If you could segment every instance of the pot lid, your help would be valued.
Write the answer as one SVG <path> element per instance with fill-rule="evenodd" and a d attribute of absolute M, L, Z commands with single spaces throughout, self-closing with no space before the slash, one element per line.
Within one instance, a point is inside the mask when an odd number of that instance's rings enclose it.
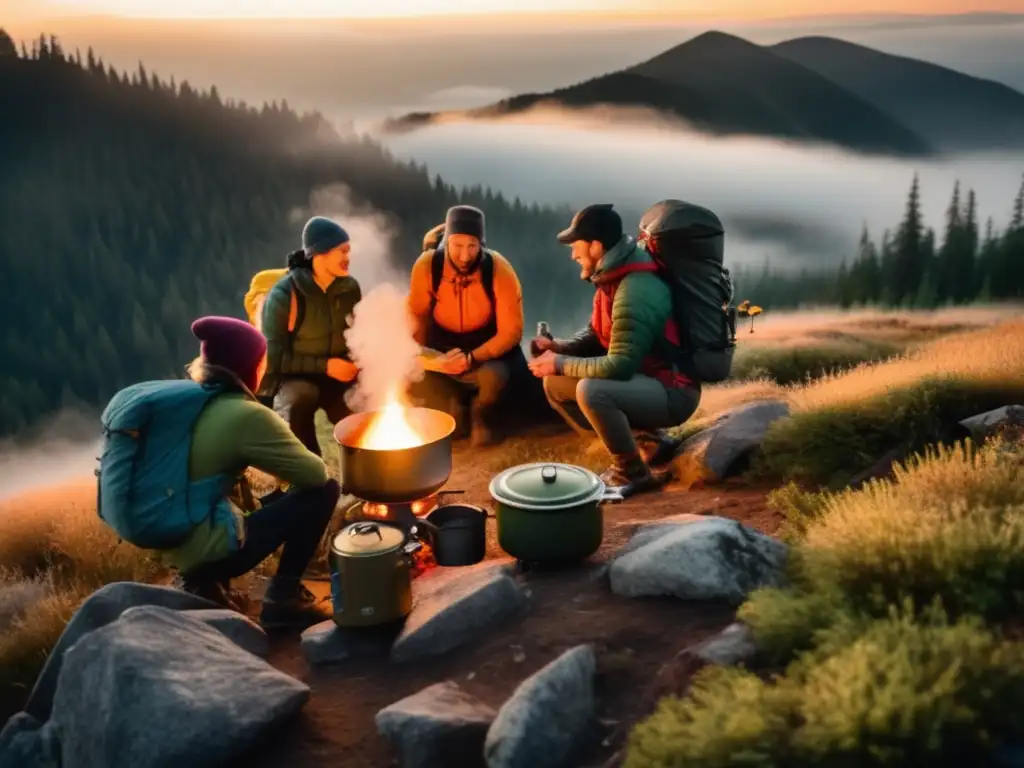
<path fill-rule="evenodd" d="M 372 522 L 361 522 L 352 524 L 344 528 L 334 539 L 333 546 L 334 550 L 340 554 L 352 557 L 359 557 L 389 553 L 398 549 L 403 546 L 406 540 L 405 533 L 400 529 L 391 525 L 384 525 Z"/>
<path fill-rule="evenodd" d="M 534 463 L 510 468 L 501 473 L 490 482 L 490 492 L 496 501 L 515 507 L 534 510 L 558 510 L 590 502 L 600 498 L 604 490 L 604 483 L 596 474 L 582 467 L 558 463 Z"/>

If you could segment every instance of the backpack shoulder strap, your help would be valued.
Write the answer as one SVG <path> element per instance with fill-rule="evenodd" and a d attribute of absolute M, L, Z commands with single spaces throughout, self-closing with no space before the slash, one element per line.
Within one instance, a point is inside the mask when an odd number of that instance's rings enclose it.
<path fill-rule="evenodd" d="M 482 254 L 480 267 L 482 284 L 488 298 L 496 310 L 496 304 L 494 287 L 495 259 L 490 251 L 484 250 Z"/>
<path fill-rule="evenodd" d="M 436 307 L 438 290 L 443 279 L 444 261 L 445 255 L 443 249 L 439 247 L 434 249 L 433 255 L 431 261 L 431 276 L 430 307 L 428 316 L 432 316 L 435 307 Z"/>
<path fill-rule="evenodd" d="M 305 302 L 291 274 L 289 272 L 290 290 L 290 306 L 288 324 L 288 332 L 291 337 L 301 325 L 304 319 L 305 307 Z"/>

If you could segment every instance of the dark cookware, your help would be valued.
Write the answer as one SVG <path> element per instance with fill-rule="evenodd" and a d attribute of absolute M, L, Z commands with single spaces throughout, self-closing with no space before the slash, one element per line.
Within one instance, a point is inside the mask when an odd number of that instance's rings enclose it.
<path fill-rule="evenodd" d="M 433 539 L 431 543 L 435 560 L 440 566 L 464 566 L 476 564 L 484 559 L 486 548 L 486 528 L 487 512 L 481 507 L 468 504 L 452 504 L 436 508 L 425 519 Z M 421 521 L 416 525 L 420 526 L 425 521 Z"/>
<path fill-rule="evenodd" d="M 360 447 L 360 441 L 380 411 L 370 411 L 353 414 L 338 422 L 334 429 L 334 437 L 340 448 L 342 485 L 343 492 L 367 501 L 383 503 L 408 503 L 429 496 L 437 491 L 448 481 L 452 468 L 452 437 L 456 424 L 453 417 L 441 411 L 425 408 L 407 408 L 404 412 L 405 419 L 424 440 L 424 444 L 410 448 L 380 450 Z"/>
<path fill-rule="evenodd" d="M 603 540 L 603 511 L 600 505 L 607 501 L 622 501 L 622 495 L 608 489 L 598 475 L 582 467 L 557 463 L 535 463 L 509 468 L 492 479 L 489 490 L 495 501 L 499 544 L 504 551 L 519 560 L 542 563 L 570 562 L 585 559 L 597 551 Z"/>

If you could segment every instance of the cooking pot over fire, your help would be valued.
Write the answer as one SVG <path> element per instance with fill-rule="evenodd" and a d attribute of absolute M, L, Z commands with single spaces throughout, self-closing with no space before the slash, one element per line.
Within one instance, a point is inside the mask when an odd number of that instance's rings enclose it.
<path fill-rule="evenodd" d="M 390 404 L 383 409 L 352 414 L 336 424 L 333 435 L 340 448 L 342 487 L 344 493 L 372 502 L 387 503 L 408 503 L 431 495 L 445 485 L 452 471 L 452 436 L 456 427 L 455 419 L 445 412 L 427 408 L 405 408 L 397 404 Z"/>

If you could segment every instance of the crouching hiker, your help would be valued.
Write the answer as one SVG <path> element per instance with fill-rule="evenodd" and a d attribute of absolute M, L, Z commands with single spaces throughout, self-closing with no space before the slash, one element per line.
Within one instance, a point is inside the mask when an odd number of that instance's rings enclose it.
<path fill-rule="evenodd" d="M 361 289 L 356 279 L 349 274 L 351 247 L 347 232 L 333 220 L 317 216 L 307 221 L 302 234 L 302 248 L 288 255 L 288 268 L 266 295 L 259 324 L 268 341 L 268 370 L 258 393 L 263 403 L 270 403 L 308 449 L 319 456 L 321 452 L 315 429 L 315 415 L 322 408 L 332 425 L 349 414 L 346 396 L 359 371 L 350 358 L 345 336 L 354 308 L 361 298 Z M 247 302 L 254 306 L 259 302 L 254 283 L 247 295 Z"/>
<path fill-rule="evenodd" d="M 583 208 L 557 239 L 571 247 L 571 258 L 581 266 L 581 277 L 596 287 L 590 324 L 568 341 L 539 337 L 531 343 L 538 356 L 529 363 L 534 375 L 543 378 L 544 390 L 551 405 L 579 433 L 596 432 L 612 456 L 614 464 L 601 477 L 610 486 L 620 488 L 624 495 L 658 487 L 668 476 L 654 473 L 639 449 L 632 430 L 657 430 L 682 424 L 696 411 L 700 398 L 700 383 L 678 371 L 674 363 L 678 349 L 673 342 L 673 297 L 668 283 L 658 273 L 659 267 L 634 238 L 624 234 L 621 219 L 609 204 Z"/>
<path fill-rule="evenodd" d="M 461 205 L 448 209 L 445 223 L 432 229 L 424 240 L 424 250 L 411 271 L 409 302 L 416 341 L 424 348 L 421 360 L 427 376 L 411 388 L 413 395 L 453 415 L 462 426 L 466 425 L 461 406 L 464 394 L 470 399 L 471 441 L 478 447 L 498 441 L 493 416 L 517 373 L 527 377 L 525 357 L 520 347 L 523 331 L 523 302 L 520 282 L 512 265 L 503 255 L 486 247 L 484 212 L 474 207 Z"/>
<path fill-rule="evenodd" d="M 338 483 L 329 478 L 323 460 L 304 447 L 281 418 L 254 397 L 266 368 L 266 341 L 259 331 L 243 321 L 222 317 L 204 317 L 193 323 L 192 332 L 200 340 L 200 354 L 190 367 L 191 380 L 145 381 L 119 391 L 109 402 L 102 416 L 104 444 L 99 470 L 98 514 L 122 539 L 142 548 L 158 551 L 163 564 L 178 571 L 182 588 L 226 607 L 237 608 L 230 595 L 230 580 L 248 573 L 283 545 L 280 561 L 263 600 L 261 622 L 266 626 L 306 626 L 329 618 L 331 611 L 302 586 L 301 579 L 330 521 L 340 492 Z M 251 466 L 290 484 L 291 489 L 265 505 L 253 499 L 243 472 Z"/>

